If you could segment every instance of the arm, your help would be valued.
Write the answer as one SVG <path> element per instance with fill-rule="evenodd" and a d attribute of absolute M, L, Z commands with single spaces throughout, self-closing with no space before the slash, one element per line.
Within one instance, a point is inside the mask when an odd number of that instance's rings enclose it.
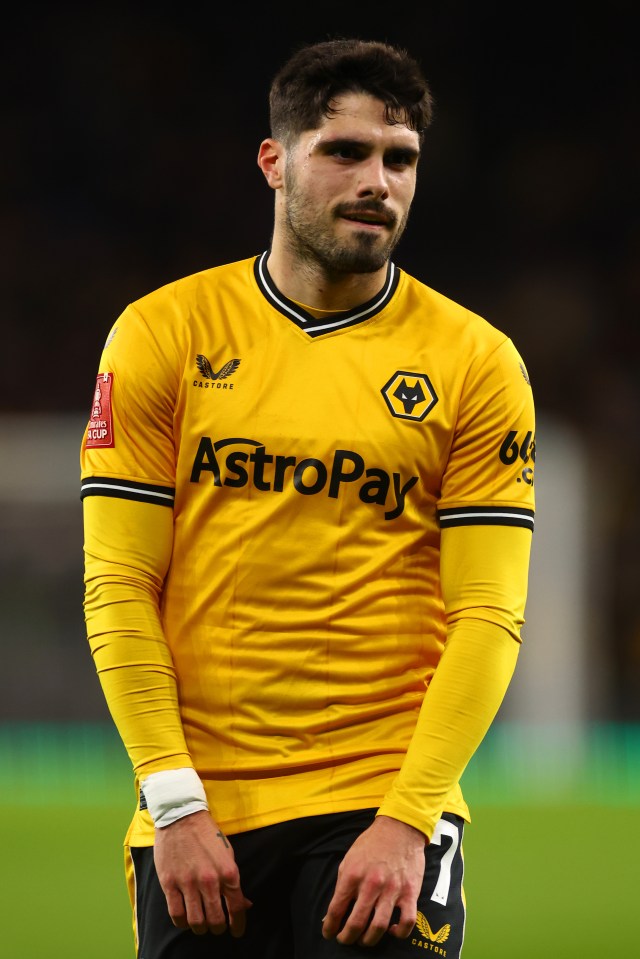
<path fill-rule="evenodd" d="M 442 587 L 448 624 L 448 636 L 445 651 L 428 688 L 405 760 L 371 827 L 357 839 L 341 863 L 336 889 L 323 926 L 323 934 L 344 943 L 375 944 L 387 930 L 398 938 L 409 936 L 416 920 L 417 902 L 424 871 L 424 847 L 442 813 L 447 796 L 482 741 L 505 695 L 516 664 L 526 593 L 531 533 L 519 528 L 484 526 L 443 530 L 441 562 Z M 355 905 L 343 929 L 338 932 L 348 906 L 355 899 Z M 400 908 L 400 920 L 389 929 L 392 909 Z"/>
<path fill-rule="evenodd" d="M 156 827 L 155 852 L 158 873 L 174 923 L 199 931 L 223 931 L 226 925 L 221 898 L 226 900 L 232 934 L 242 934 L 246 902 L 240 890 L 237 870 L 229 844 L 209 814 L 203 786 L 195 772 L 181 722 L 175 671 L 160 619 L 160 601 L 173 545 L 173 497 L 175 481 L 174 415 L 181 360 L 178 349 L 180 312 L 172 298 L 154 298 L 147 318 L 135 307 L 126 308 L 111 331 L 101 358 L 89 425 L 81 448 L 82 492 L 85 528 L 85 613 L 89 642 L 108 707 L 128 753 Z"/>
<path fill-rule="evenodd" d="M 90 420 L 81 451 L 85 529 L 85 612 L 88 636 L 107 704 L 128 753 L 156 827 L 155 848 L 158 872 L 173 922 L 199 932 L 209 928 L 217 932 L 227 927 L 220 897 L 227 900 L 232 934 L 242 933 L 246 901 L 242 896 L 231 849 L 209 814 L 203 786 L 195 772 L 181 722 L 174 664 L 161 627 L 160 600 L 173 546 L 173 496 L 176 476 L 174 418 L 182 365 L 181 306 L 169 291 L 161 291 L 126 309 L 111 330 L 101 358 Z"/>
<path fill-rule="evenodd" d="M 178 927 L 191 927 L 195 933 L 222 933 L 228 928 L 221 901 L 226 903 L 232 936 L 242 935 L 249 901 L 243 895 L 231 846 L 209 813 L 203 787 L 193 767 L 181 724 L 175 673 L 160 621 L 159 601 L 170 558 L 173 532 L 173 512 L 165 507 L 100 496 L 88 496 L 84 501 L 85 541 L 85 614 L 89 641 L 107 704 L 143 789 L 156 829 L 154 852 L 157 872 L 172 920 Z"/>
<path fill-rule="evenodd" d="M 401 920 L 388 930 L 397 937 L 409 936 L 416 919 L 417 901 L 424 865 L 416 849 L 430 838 L 449 794 L 484 737 L 499 708 L 515 668 L 526 599 L 534 499 L 533 476 L 535 411 L 529 379 L 522 361 L 510 339 L 487 351 L 474 351 L 459 401 L 457 420 L 442 481 L 439 509 L 441 524 L 440 581 L 447 622 L 446 646 L 426 693 L 404 762 L 371 827 L 356 841 L 343 860 L 322 933 L 335 937 L 350 902 L 356 900 L 350 916 L 338 937 L 339 942 L 372 945 L 380 939 L 397 904 Z"/>
<path fill-rule="evenodd" d="M 159 610 L 160 597 L 171 554 L 173 531 L 173 516 L 170 508 L 118 498 L 87 496 L 83 501 L 85 540 L 85 617 L 88 637 L 96 668 L 110 712 L 139 780 L 159 770 L 192 766 L 180 719 L 176 681 L 172 659 L 163 634 Z"/>
<path fill-rule="evenodd" d="M 443 530 L 441 552 L 441 582 L 447 620 L 447 640 L 442 657 L 426 693 L 416 728 L 401 770 L 380 808 L 380 812 L 410 823 L 430 838 L 443 809 L 446 797 L 482 741 L 504 697 L 516 665 L 527 590 L 531 533 L 525 529 L 499 526 L 466 526 Z"/>

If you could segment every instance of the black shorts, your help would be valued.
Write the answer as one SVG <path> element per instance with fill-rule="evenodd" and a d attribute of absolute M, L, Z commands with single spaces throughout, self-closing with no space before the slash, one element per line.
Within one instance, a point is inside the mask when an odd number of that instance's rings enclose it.
<path fill-rule="evenodd" d="M 418 920 L 409 938 L 402 940 L 386 934 L 375 947 L 346 946 L 322 937 L 321 925 L 335 888 L 338 866 L 353 842 L 372 822 L 376 810 L 362 810 L 296 819 L 227 837 L 233 846 L 244 894 L 252 901 L 243 938 L 232 938 L 229 933 L 196 935 L 190 930 L 179 930 L 172 924 L 154 866 L 153 847 L 138 847 L 129 849 L 135 875 L 135 912 L 139 959 L 321 959 L 346 959 L 350 956 L 401 957 L 440 956 L 449 959 L 460 959 L 465 919 L 462 846 L 463 818 L 445 812 L 426 851 L 426 868 L 418 905 Z"/>

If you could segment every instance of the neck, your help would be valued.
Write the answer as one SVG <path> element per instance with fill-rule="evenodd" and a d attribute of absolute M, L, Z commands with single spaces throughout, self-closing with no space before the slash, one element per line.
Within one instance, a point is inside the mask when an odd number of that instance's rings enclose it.
<path fill-rule="evenodd" d="M 387 264 L 373 273 L 336 273 L 327 271 L 318 263 L 302 257 L 290 250 L 274 236 L 267 266 L 272 279 L 280 291 L 290 299 L 319 310 L 349 310 L 374 297 L 382 287 L 387 275 Z"/>

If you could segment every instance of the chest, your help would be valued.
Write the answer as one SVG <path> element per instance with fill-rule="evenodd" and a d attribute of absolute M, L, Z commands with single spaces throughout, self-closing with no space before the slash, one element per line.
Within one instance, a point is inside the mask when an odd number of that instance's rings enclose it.
<path fill-rule="evenodd" d="M 224 339 L 203 332 L 191 342 L 185 361 L 182 390 L 176 414 L 176 439 L 178 458 L 184 472 L 208 470 L 219 485 L 251 485 L 257 489 L 282 491 L 291 482 L 306 490 L 338 496 L 344 484 L 369 484 L 369 495 L 383 495 L 381 491 L 413 485 L 429 496 L 437 496 L 455 425 L 456 390 L 442 362 L 424 337 L 411 336 L 379 321 L 341 334 L 312 339 L 288 326 L 284 317 L 274 324 L 258 318 L 252 323 L 240 322 L 225 327 Z"/>

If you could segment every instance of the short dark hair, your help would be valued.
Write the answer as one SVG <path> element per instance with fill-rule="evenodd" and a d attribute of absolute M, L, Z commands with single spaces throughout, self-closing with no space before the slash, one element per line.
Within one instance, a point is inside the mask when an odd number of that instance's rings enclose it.
<path fill-rule="evenodd" d="M 346 93 L 367 93 L 385 103 L 388 124 L 404 123 L 422 137 L 433 116 L 433 99 L 429 86 L 417 61 L 404 50 L 381 41 L 342 38 L 329 40 L 303 46 L 282 66 L 273 79 L 269 95 L 271 135 L 287 145 L 302 133 L 319 127 L 323 119 L 333 115 L 332 100 Z"/>

